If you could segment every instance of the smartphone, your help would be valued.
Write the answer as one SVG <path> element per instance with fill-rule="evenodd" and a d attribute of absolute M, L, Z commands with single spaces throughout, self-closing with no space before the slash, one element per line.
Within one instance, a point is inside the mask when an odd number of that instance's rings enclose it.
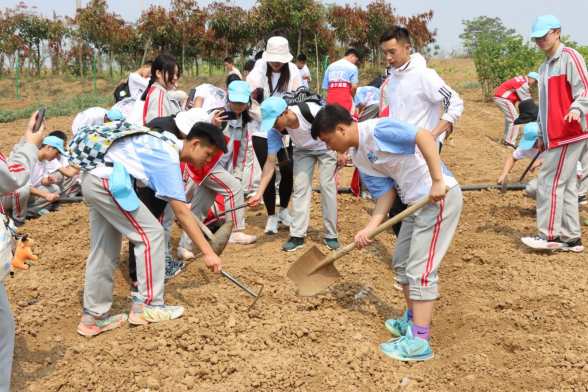
<path fill-rule="evenodd" d="M 222 113 L 221 113 L 219 117 L 227 117 L 226 120 L 236 120 L 237 118 L 236 112 L 234 111 L 232 111 L 228 110 L 230 111 L 225 111 Z"/>
<path fill-rule="evenodd" d="M 191 89 L 189 94 L 188 101 L 187 99 L 185 110 L 189 110 L 190 108 L 189 104 L 193 101 L 195 97 L 196 89 Z"/>
<path fill-rule="evenodd" d="M 45 113 L 46 112 L 46 108 L 41 108 L 38 113 L 34 128 L 33 129 L 33 133 L 35 133 L 39 131 L 40 127 L 43 122 Z"/>

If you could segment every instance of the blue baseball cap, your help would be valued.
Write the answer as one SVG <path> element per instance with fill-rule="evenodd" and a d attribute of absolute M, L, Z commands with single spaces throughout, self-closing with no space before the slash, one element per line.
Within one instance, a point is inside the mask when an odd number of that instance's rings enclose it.
<path fill-rule="evenodd" d="M 278 116 L 279 116 L 286 110 L 288 105 L 284 99 L 275 97 L 271 97 L 265 100 L 264 100 L 260 107 L 263 120 L 260 127 L 260 131 L 265 132 L 269 131 L 273 126 Z"/>
<path fill-rule="evenodd" d="M 114 162 L 113 166 L 113 170 L 109 180 L 109 191 L 121 208 L 129 212 L 134 211 L 139 208 L 140 204 L 139 199 L 134 190 L 129 174 L 123 164 L 118 162 Z"/>
<path fill-rule="evenodd" d="M 119 109 L 114 108 L 106 112 L 106 116 L 112 121 L 115 121 L 123 119 L 123 117 L 124 117 L 122 113 Z"/>
<path fill-rule="evenodd" d="M 552 29 L 558 29 L 562 27 L 559 21 L 555 16 L 551 15 L 544 15 L 537 18 L 534 22 L 532 26 L 532 34 L 527 37 L 530 38 L 540 38 L 546 35 Z"/>
<path fill-rule="evenodd" d="M 532 148 L 538 138 L 539 128 L 538 124 L 536 122 L 532 122 L 527 124 L 523 127 L 523 136 L 520 141 L 519 148 L 524 150 L 528 150 Z"/>
<path fill-rule="evenodd" d="M 532 78 L 536 80 L 537 82 L 539 79 L 539 74 L 536 72 L 530 72 L 527 76 L 527 78 Z"/>
<path fill-rule="evenodd" d="M 45 138 L 44 139 L 42 144 L 44 145 L 48 145 L 55 148 L 59 150 L 59 151 L 64 157 L 68 157 L 68 155 L 63 149 L 64 141 L 61 139 L 55 136 L 49 136 Z"/>
<path fill-rule="evenodd" d="M 229 101 L 233 102 L 242 103 L 248 103 L 250 99 L 250 95 L 251 91 L 249 83 L 242 81 L 234 81 L 229 84 L 228 89 L 228 97 Z"/>

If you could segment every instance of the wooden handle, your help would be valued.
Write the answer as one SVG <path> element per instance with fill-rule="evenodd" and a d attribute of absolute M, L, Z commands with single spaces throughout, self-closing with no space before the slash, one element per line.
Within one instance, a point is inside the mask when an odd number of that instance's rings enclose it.
<path fill-rule="evenodd" d="M 205 225 L 194 215 L 194 218 L 199 227 L 207 237 L 211 240 L 212 240 L 213 235 L 209 228 Z"/>
<path fill-rule="evenodd" d="M 384 231 L 388 229 L 425 206 L 429 203 L 429 196 L 427 196 L 397 215 L 380 225 L 375 229 L 367 234 L 367 239 L 372 239 Z M 319 269 L 329 264 L 333 263 L 340 258 L 346 255 L 357 247 L 357 243 L 354 241 L 338 251 L 332 254 L 326 258 L 310 271 L 309 275 L 315 272 Z M 446 187 L 446 194 L 449 190 L 449 187 Z"/>

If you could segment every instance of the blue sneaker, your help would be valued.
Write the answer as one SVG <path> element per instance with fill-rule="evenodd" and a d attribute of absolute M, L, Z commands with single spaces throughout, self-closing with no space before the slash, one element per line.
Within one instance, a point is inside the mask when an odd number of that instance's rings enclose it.
<path fill-rule="evenodd" d="M 403 362 L 419 361 L 423 361 L 431 359 L 434 357 L 428 340 L 417 337 L 413 337 L 412 332 L 412 322 L 410 322 L 406 331 L 406 335 L 399 338 L 392 339 L 387 342 L 380 345 L 380 349 L 388 356 Z"/>
<path fill-rule="evenodd" d="M 402 318 L 398 319 L 390 319 L 385 322 L 386 328 L 391 331 L 393 336 L 400 337 L 405 336 L 409 325 L 409 315 L 407 310 Z"/>
<path fill-rule="evenodd" d="M 166 259 L 165 264 L 165 280 L 166 282 L 174 277 L 178 275 L 185 266 L 185 263 L 169 258 L 170 259 Z"/>

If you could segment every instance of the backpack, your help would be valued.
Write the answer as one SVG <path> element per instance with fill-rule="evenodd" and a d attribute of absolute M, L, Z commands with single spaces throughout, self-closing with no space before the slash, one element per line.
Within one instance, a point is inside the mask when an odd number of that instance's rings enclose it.
<path fill-rule="evenodd" d="M 121 120 L 119 121 L 96 125 L 90 125 L 82 128 L 73 136 L 68 145 L 69 164 L 76 169 L 87 171 L 104 164 L 104 158 L 111 145 L 117 140 L 124 137 L 136 134 L 148 134 L 157 138 L 171 145 L 176 151 L 180 150 L 174 141 L 163 134 L 140 125 L 132 124 Z"/>
<path fill-rule="evenodd" d="M 314 120 L 314 117 L 307 103 L 314 103 L 322 107 L 326 106 L 326 102 L 324 98 L 318 94 L 310 92 L 308 88 L 303 86 L 294 91 L 285 93 L 283 98 L 290 107 L 295 105 L 299 107 L 302 115 L 308 122 L 312 124 Z"/>
<path fill-rule="evenodd" d="M 130 98 L 131 96 L 129 87 L 128 82 L 128 78 L 127 81 L 126 81 L 122 83 L 117 86 L 114 92 L 114 95 L 115 103 L 121 101 L 126 98 Z"/>
<path fill-rule="evenodd" d="M 368 86 L 379 88 L 381 87 L 384 82 L 388 77 L 388 75 L 379 75 L 371 81 L 369 82 Z"/>

